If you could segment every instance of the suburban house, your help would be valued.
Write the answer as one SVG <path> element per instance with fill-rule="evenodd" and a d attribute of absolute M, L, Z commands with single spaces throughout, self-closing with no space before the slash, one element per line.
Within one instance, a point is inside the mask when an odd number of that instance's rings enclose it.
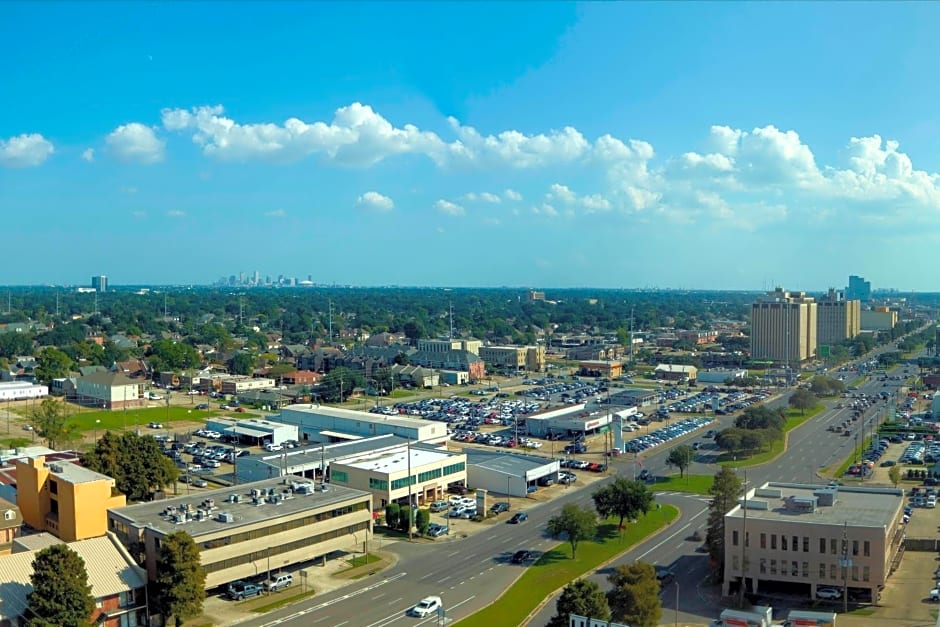
<path fill-rule="evenodd" d="M 13 541 L 20 533 L 23 521 L 22 515 L 16 505 L 0 498 L 0 554 L 8 552 L 12 545 Z"/>
<path fill-rule="evenodd" d="M 89 623 L 106 627 L 120 627 L 149 624 L 146 589 L 147 582 L 146 571 L 135 564 L 130 554 L 111 534 L 101 537 L 69 543 L 69 547 L 83 559 L 95 604 Z M 17 538 L 12 555 L 0 557 L 0 625 L 19 625 L 27 608 L 27 598 L 32 589 L 31 578 L 36 552 L 62 542 L 58 538 L 44 533 Z"/>

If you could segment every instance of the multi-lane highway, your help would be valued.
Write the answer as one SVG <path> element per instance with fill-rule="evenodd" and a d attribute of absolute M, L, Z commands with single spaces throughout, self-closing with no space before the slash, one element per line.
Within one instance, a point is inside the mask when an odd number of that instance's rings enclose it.
<path fill-rule="evenodd" d="M 520 525 L 499 524 L 468 537 L 427 544 L 397 544 L 394 549 L 400 558 L 394 567 L 323 596 L 273 612 L 245 624 L 260 625 L 316 625 L 374 627 L 397 625 L 437 625 L 437 617 L 420 619 L 406 617 L 406 611 L 425 595 L 442 596 L 449 620 L 467 616 L 491 603 L 520 575 L 524 566 L 510 564 L 510 557 L 517 549 L 529 549 L 535 558 L 554 543 L 544 532 L 546 520 L 565 502 L 589 505 L 591 489 L 570 489 L 549 503 L 527 509 L 529 520 Z M 690 540 L 693 533 L 706 527 L 707 498 L 693 495 L 659 494 L 656 500 L 679 507 L 682 515 L 662 533 L 641 543 L 620 557 L 614 565 L 638 560 L 673 566 L 678 580 L 664 591 L 663 605 L 667 616 L 672 617 L 679 601 L 679 620 L 701 623 L 718 615 L 712 587 L 702 585 L 709 571 L 707 554 L 696 551 L 700 543 Z M 827 430 L 830 425 L 840 423 L 851 416 L 851 409 L 830 408 L 790 433 L 788 450 L 773 462 L 747 470 L 748 485 L 754 486 L 770 480 L 800 482 L 820 481 L 815 472 L 843 459 L 855 445 L 855 439 Z M 667 473 L 665 462 L 669 446 L 642 459 L 645 468 L 659 474 Z M 704 448 L 691 471 L 711 475 L 717 468 L 709 462 L 714 452 Z M 880 403 L 851 425 L 856 429 L 865 430 L 883 413 Z M 631 477 L 634 471 L 632 459 L 613 459 L 612 470 Z M 544 625 L 554 612 L 554 600 L 550 600 L 529 624 Z M 868 381 L 858 391 L 874 395 L 883 390 L 880 383 Z M 734 419 L 725 416 L 711 428 L 726 426 Z M 606 588 L 604 572 L 591 575 Z M 783 396 L 773 403 L 785 403 Z"/>

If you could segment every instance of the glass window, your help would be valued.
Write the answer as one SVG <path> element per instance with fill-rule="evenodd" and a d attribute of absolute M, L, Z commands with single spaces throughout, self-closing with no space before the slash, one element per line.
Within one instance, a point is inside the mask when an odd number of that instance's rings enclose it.
<path fill-rule="evenodd" d="M 776 575 L 777 573 L 777 560 L 775 559 L 771 559 L 770 562 L 770 574 L 772 575 Z"/>
<path fill-rule="evenodd" d="M 820 538 L 819 541 L 819 551 L 822 555 L 826 553 L 826 541 L 824 538 Z"/>
<path fill-rule="evenodd" d="M 803 538 L 803 552 L 807 553 L 810 551 L 809 544 L 809 537 L 805 536 Z"/>
<path fill-rule="evenodd" d="M 777 537 L 775 534 L 771 534 L 771 548 L 772 550 L 776 550 L 777 546 Z"/>
<path fill-rule="evenodd" d="M 852 555 L 856 557 L 859 553 L 859 541 L 855 540 L 852 543 Z"/>
<path fill-rule="evenodd" d="M 852 572 L 851 576 L 853 581 L 859 581 L 859 577 L 858 566 L 853 565 L 852 568 Z"/>
<path fill-rule="evenodd" d="M 831 537 L 830 542 L 830 553 L 835 556 L 838 552 L 838 543 L 837 539 Z"/>
<path fill-rule="evenodd" d="M 835 564 L 830 564 L 830 579 L 835 580 L 838 578 L 837 569 L 837 565 Z"/>
<path fill-rule="evenodd" d="M 868 582 L 870 579 L 870 567 L 868 566 L 863 566 L 862 579 L 863 581 Z"/>
<path fill-rule="evenodd" d="M 767 570 L 767 559 L 765 558 L 760 558 L 759 566 L 759 570 L 760 574 L 766 574 Z"/>
<path fill-rule="evenodd" d="M 766 549 L 766 542 L 767 538 L 765 533 L 760 533 L 760 548 L 762 549 Z"/>
<path fill-rule="evenodd" d="M 749 532 L 745 532 L 744 536 L 745 546 L 748 547 L 750 546 L 749 541 Z"/>
<path fill-rule="evenodd" d="M 795 577 L 800 575 L 799 574 L 799 564 L 798 562 L 794 560 L 795 561 L 791 561 L 791 575 Z"/>
<path fill-rule="evenodd" d="M 781 550 L 785 551 L 788 550 L 787 541 L 787 536 L 783 535 L 781 535 Z"/>
<path fill-rule="evenodd" d="M 734 546 L 738 546 L 739 541 L 738 536 L 738 531 L 733 529 L 732 534 L 732 545 Z"/>
<path fill-rule="evenodd" d="M 826 564 L 824 563 L 820 563 L 819 566 L 819 578 L 820 580 L 825 579 L 826 573 Z"/>
<path fill-rule="evenodd" d="M 797 535 L 792 537 L 791 550 L 794 551 L 799 551 L 798 539 Z"/>
<path fill-rule="evenodd" d="M 863 544 L 863 555 L 866 557 L 870 557 L 870 541 L 864 541 Z"/>
<path fill-rule="evenodd" d="M 805 578 L 809 577 L 809 562 L 803 560 L 802 565 L 802 576 Z"/>
<path fill-rule="evenodd" d="M 369 477 L 369 485 L 370 489 L 383 490 L 388 490 L 388 481 L 374 478 L 375 477 Z"/>
<path fill-rule="evenodd" d="M 331 482 L 344 483 L 348 483 L 348 473 L 344 471 L 336 470 L 330 470 L 330 478 Z"/>

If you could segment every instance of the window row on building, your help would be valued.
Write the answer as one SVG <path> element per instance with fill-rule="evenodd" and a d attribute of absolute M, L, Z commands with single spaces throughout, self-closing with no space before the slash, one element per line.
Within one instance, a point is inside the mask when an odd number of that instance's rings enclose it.
<path fill-rule="evenodd" d="M 759 540 L 760 549 L 765 549 L 785 551 L 810 553 L 810 536 L 804 536 L 760 533 Z M 818 538 L 818 554 L 826 554 L 837 555 L 842 553 L 843 549 L 851 551 L 851 555 L 858 556 L 860 548 L 864 557 L 871 557 L 871 543 L 867 540 L 861 542 L 857 540 L 847 541 L 850 546 L 842 547 L 843 540 L 839 538 L 828 538 L 828 545 L 827 538 Z M 738 530 L 732 530 L 732 546 L 739 546 L 739 534 Z M 750 532 L 745 535 L 745 545 L 750 548 Z"/>

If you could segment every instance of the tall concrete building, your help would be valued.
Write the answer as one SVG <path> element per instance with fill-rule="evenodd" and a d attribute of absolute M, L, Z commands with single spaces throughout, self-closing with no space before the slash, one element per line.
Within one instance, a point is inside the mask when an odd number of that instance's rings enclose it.
<path fill-rule="evenodd" d="M 852 300 L 867 301 L 871 299 L 871 283 L 860 276 L 850 275 L 848 285 L 846 291 L 846 298 Z"/>
<path fill-rule="evenodd" d="M 108 286 L 108 279 L 106 275 L 100 275 L 98 276 L 93 276 L 91 279 L 91 287 L 98 292 L 107 292 Z"/>
<path fill-rule="evenodd" d="M 848 300 L 843 291 L 830 288 L 827 294 L 820 299 L 817 304 L 817 342 L 819 346 L 826 345 L 831 346 L 858 335 L 861 329 L 861 305 L 858 299 Z"/>
<path fill-rule="evenodd" d="M 751 359 L 768 360 L 781 364 L 798 364 L 815 356 L 817 349 L 817 304 L 813 298 L 806 296 L 804 292 L 791 292 L 778 288 L 752 303 L 751 318 Z"/>

